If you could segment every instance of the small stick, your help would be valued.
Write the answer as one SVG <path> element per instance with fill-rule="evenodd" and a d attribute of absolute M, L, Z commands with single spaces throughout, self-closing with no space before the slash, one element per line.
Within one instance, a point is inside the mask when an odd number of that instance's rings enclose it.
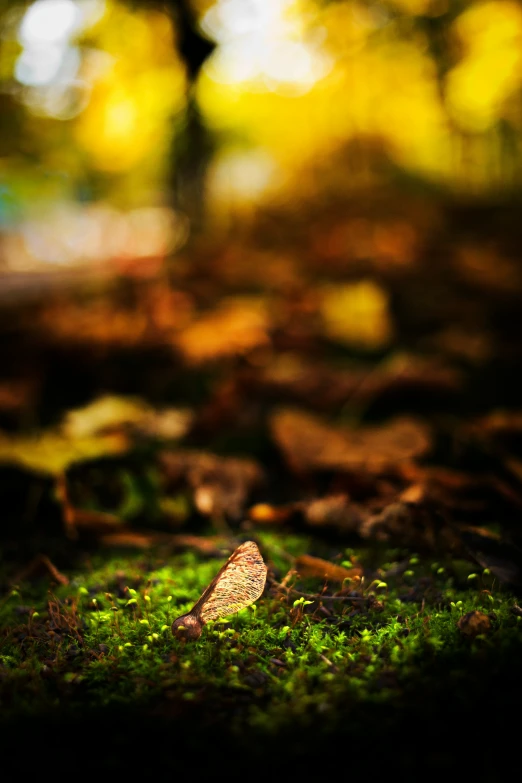
<path fill-rule="evenodd" d="M 363 601 L 368 599 L 364 596 L 332 596 L 321 594 L 312 594 L 299 591 L 291 587 L 287 587 L 284 585 L 272 580 L 270 584 L 278 589 L 284 589 L 293 594 L 299 597 L 303 597 L 308 600 L 319 601 L 323 600 L 356 601 Z"/>

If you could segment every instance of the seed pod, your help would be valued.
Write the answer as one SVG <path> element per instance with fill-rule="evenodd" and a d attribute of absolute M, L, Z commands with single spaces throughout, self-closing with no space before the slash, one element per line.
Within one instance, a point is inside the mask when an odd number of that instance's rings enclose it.
<path fill-rule="evenodd" d="M 200 598 L 188 613 L 176 619 L 172 625 L 172 633 L 178 638 L 192 641 L 199 638 L 206 623 L 235 613 L 256 601 L 262 593 L 265 585 L 267 569 L 257 545 L 251 541 L 247 541 L 237 548 L 206 589 Z"/>

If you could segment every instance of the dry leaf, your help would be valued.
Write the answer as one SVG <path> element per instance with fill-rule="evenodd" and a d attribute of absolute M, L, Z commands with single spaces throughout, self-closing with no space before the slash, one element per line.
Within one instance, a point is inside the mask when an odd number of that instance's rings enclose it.
<path fill-rule="evenodd" d="M 411 547 L 418 550 L 427 549 L 433 551 L 445 551 L 449 550 L 455 553 L 464 553 L 461 537 L 456 526 L 450 526 L 442 515 L 434 508 L 400 502 L 396 502 L 386 506 L 380 512 L 369 517 L 361 527 L 359 533 L 363 538 L 386 542 L 392 542 L 396 545 Z"/>
<path fill-rule="evenodd" d="M 295 566 L 301 577 L 315 577 L 329 579 L 335 581 L 343 582 L 346 579 L 350 579 L 363 574 L 363 569 L 359 567 L 355 567 L 350 569 L 332 563 L 323 559 L 305 554 L 296 558 Z"/>
<path fill-rule="evenodd" d="M 128 438 L 122 433 L 109 434 L 71 438 L 59 431 L 49 430 L 32 436 L 0 435 L 0 464 L 7 464 L 20 466 L 37 473 L 56 476 L 62 473 L 72 464 L 109 455 L 121 454 L 128 450 L 130 444 Z"/>
<path fill-rule="evenodd" d="M 104 534 L 101 535 L 98 540 L 102 547 L 118 547 L 134 549 L 147 549 L 154 545 L 159 543 L 157 535 L 148 533 L 142 533 L 135 531 L 126 530 L 121 532 Z"/>
<path fill-rule="evenodd" d="M 458 620 L 457 625 L 460 631 L 464 636 L 473 637 L 480 634 L 488 633 L 491 629 L 491 621 L 488 615 L 479 611 L 473 611 L 464 615 Z"/>
<path fill-rule="evenodd" d="M 176 338 L 176 344 L 189 363 L 198 364 L 226 357 L 245 354 L 256 348 L 269 344 L 268 332 L 269 324 L 265 306 L 261 300 L 247 299 L 230 299 L 224 301 L 217 310 L 204 315 L 181 332 Z"/>
<path fill-rule="evenodd" d="M 303 524 L 312 528 L 325 528 L 333 530 L 342 535 L 358 534 L 371 514 L 370 510 L 361 505 L 351 502 L 346 494 L 337 494 L 306 501 L 299 501 L 276 507 L 269 504 L 259 504 L 251 507 L 248 512 L 249 520 L 254 523 L 263 525 L 280 524 L 295 522 L 300 528 Z"/>
<path fill-rule="evenodd" d="M 338 409 L 348 400 L 355 404 L 368 403 L 376 399 L 418 399 L 456 395 L 462 387 L 462 377 L 458 371 L 439 362 L 429 361 L 410 355 L 400 354 L 383 363 L 373 367 L 365 366 L 344 370 L 334 369 L 323 362 L 309 362 L 300 353 L 287 351 L 274 356 L 269 362 L 260 366 L 243 367 L 237 374 L 237 383 L 247 396 L 271 397 L 281 402 L 286 401 L 318 410 Z"/>
<path fill-rule="evenodd" d="M 251 521 L 255 523 L 264 525 L 281 524 L 285 523 L 295 512 L 295 508 L 292 506 L 276 507 L 266 503 L 261 503 L 253 506 L 248 510 L 248 516 Z"/>
<path fill-rule="evenodd" d="M 65 417 L 61 429 L 64 434 L 71 439 L 87 437 L 99 434 L 122 430 L 139 432 L 149 435 L 169 439 L 179 438 L 186 434 L 192 419 L 190 411 L 183 409 L 172 409 L 156 410 L 139 398 L 128 398 L 108 395 L 99 398 L 82 408 L 68 412 Z"/>
<path fill-rule="evenodd" d="M 165 451 L 160 454 L 160 463 L 169 482 L 175 485 L 180 482 L 185 482 L 193 489 L 195 505 L 200 513 L 209 516 L 225 514 L 234 518 L 240 517 L 251 491 L 263 481 L 263 473 L 259 465 L 254 460 L 221 457 L 204 452 L 192 451 Z"/>
<path fill-rule="evenodd" d="M 34 405 L 39 381 L 37 377 L 32 378 L 24 378 L 0 381 L 0 411 L 5 412 L 15 412 L 17 413 Z"/>
<path fill-rule="evenodd" d="M 342 533 L 358 532 L 370 513 L 366 508 L 351 502 L 347 494 L 335 494 L 297 504 L 302 511 L 306 524 L 312 527 L 322 527 L 333 528 Z"/>
<path fill-rule="evenodd" d="M 119 547 L 135 549 L 147 549 L 154 546 L 160 546 L 165 547 L 169 550 L 193 550 L 206 557 L 220 557 L 229 552 L 231 548 L 230 544 L 225 538 L 217 536 L 202 537 L 188 534 L 173 534 L 149 531 L 131 530 L 127 528 L 118 532 L 101 535 L 98 540 L 103 547 Z"/>
<path fill-rule="evenodd" d="M 75 303 L 63 298 L 56 301 L 42 311 L 39 320 L 39 327 L 63 343 L 88 344 L 99 344 L 105 346 L 127 347 L 134 346 L 144 342 L 150 320 L 145 312 L 118 309 L 112 301 L 91 301 L 88 305 Z"/>
<path fill-rule="evenodd" d="M 462 243 L 456 250 L 454 260 L 455 267 L 465 280 L 477 286 L 483 287 L 490 292 L 511 292 L 520 288 L 522 281 L 517 257 L 508 257 L 502 254 L 498 248 L 476 243 Z"/>
<path fill-rule="evenodd" d="M 77 538 L 80 532 L 98 536 L 110 534 L 116 531 L 120 532 L 124 524 L 119 518 L 112 514 L 86 509 L 78 508 L 72 505 L 70 501 L 66 477 L 64 472 L 57 477 L 56 484 L 56 494 L 62 505 L 64 523 L 67 535 L 71 538 Z"/>
<path fill-rule="evenodd" d="M 110 431 L 119 430 L 142 421 L 151 410 L 142 400 L 113 396 L 102 396 L 82 408 L 70 411 L 65 415 L 61 429 L 66 436 L 72 439 L 82 438 Z"/>
<path fill-rule="evenodd" d="M 317 470 L 364 471 L 375 474 L 395 467 L 398 463 L 419 457 L 427 452 L 430 446 L 428 430 L 424 424 L 409 418 L 398 418 L 380 426 L 354 429 L 332 426 L 305 412 L 289 409 L 284 409 L 273 414 L 270 422 L 273 435 L 291 467 L 298 472 L 304 472 Z"/>
<path fill-rule="evenodd" d="M 381 348 L 389 344 L 393 336 L 393 329 L 388 307 L 388 297 L 385 291 L 371 280 L 365 280 L 360 282 L 326 287 L 321 293 L 320 311 L 323 318 L 325 332 L 331 338 L 346 344 L 372 350 Z"/>

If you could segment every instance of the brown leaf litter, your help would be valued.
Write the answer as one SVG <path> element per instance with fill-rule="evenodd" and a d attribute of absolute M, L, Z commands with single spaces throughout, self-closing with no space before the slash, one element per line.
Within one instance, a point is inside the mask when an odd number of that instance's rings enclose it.
<path fill-rule="evenodd" d="M 225 515 L 231 518 L 240 517 L 253 490 L 262 484 L 264 477 L 262 469 L 255 460 L 218 456 L 204 451 L 163 451 L 159 457 L 167 488 L 187 484 L 192 492 L 195 505 L 198 511 L 205 516 Z"/>
<path fill-rule="evenodd" d="M 361 427 L 353 430 L 345 426 L 333 427 L 307 412 L 290 409 L 283 409 L 272 414 L 270 424 L 274 439 L 282 451 L 291 469 L 300 473 L 322 470 L 353 471 L 364 471 L 375 474 L 394 468 L 398 463 L 410 461 L 427 453 L 431 445 L 430 435 L 427 426 L 411 418 L 398 418 L 378 427 Z"/>

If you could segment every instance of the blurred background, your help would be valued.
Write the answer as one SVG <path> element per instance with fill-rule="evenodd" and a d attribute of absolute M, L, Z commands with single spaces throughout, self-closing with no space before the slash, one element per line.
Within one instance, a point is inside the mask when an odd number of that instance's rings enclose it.
<path fill-rule="evenodd" d="M 44 398 L 50 372 L 43 358 L 58 345 L 67 354 L 49 398 L 59 403 L 85 401 L 93 391 L 83 376 L 70 400 L 63 395 L 76 383 L 63 375 L 81 343 L 100 369 L 103 350 L 152 346 L 193 367 L 238 356 L 260 368 L 278 360 L 277 373 L 295 375 L 302 362 L 331 349 L 337 360 L 394 358 L 397 351 L 449 358 L 472 370 L 493 365 L 500 402 L 517 398 L 516 365 L 521 334 L 518 313 L 522 280 L 518 259 L 522 164 L 522 7 L 514 0 L 367 0 L 37 0 L 0 2 L 0 307 L 4 383 L 0 403 L 6 414 L 32 409 L 28 421 L 42 422 L 36 401 Z M 152 373 L 137 377 L 122 366 L 106 370 L 99 387 L 128 391 L 134 384 L 154 396 L 181 392 Z"/>
<path fill-rule="evenodd" d="M 299 209 L 303 202 L 374 189 L 387 182 L 416 184 L 455 196 L 490 198 L 519 192 L 521 176 L 522 7 L 515 1 L 384 0 L 375 3 L 338 0 L 42 0 L 29 3 L 10 0 L 0 3 L 0 178 L 1 274 L 162 256 L 176 251 L 195 230 L 231 232 L 265 207 Z M 411 246 L 410 232 L 403 226 L 400 241 Z M 350 232 L 364 234 L 363 225 Z"/>

